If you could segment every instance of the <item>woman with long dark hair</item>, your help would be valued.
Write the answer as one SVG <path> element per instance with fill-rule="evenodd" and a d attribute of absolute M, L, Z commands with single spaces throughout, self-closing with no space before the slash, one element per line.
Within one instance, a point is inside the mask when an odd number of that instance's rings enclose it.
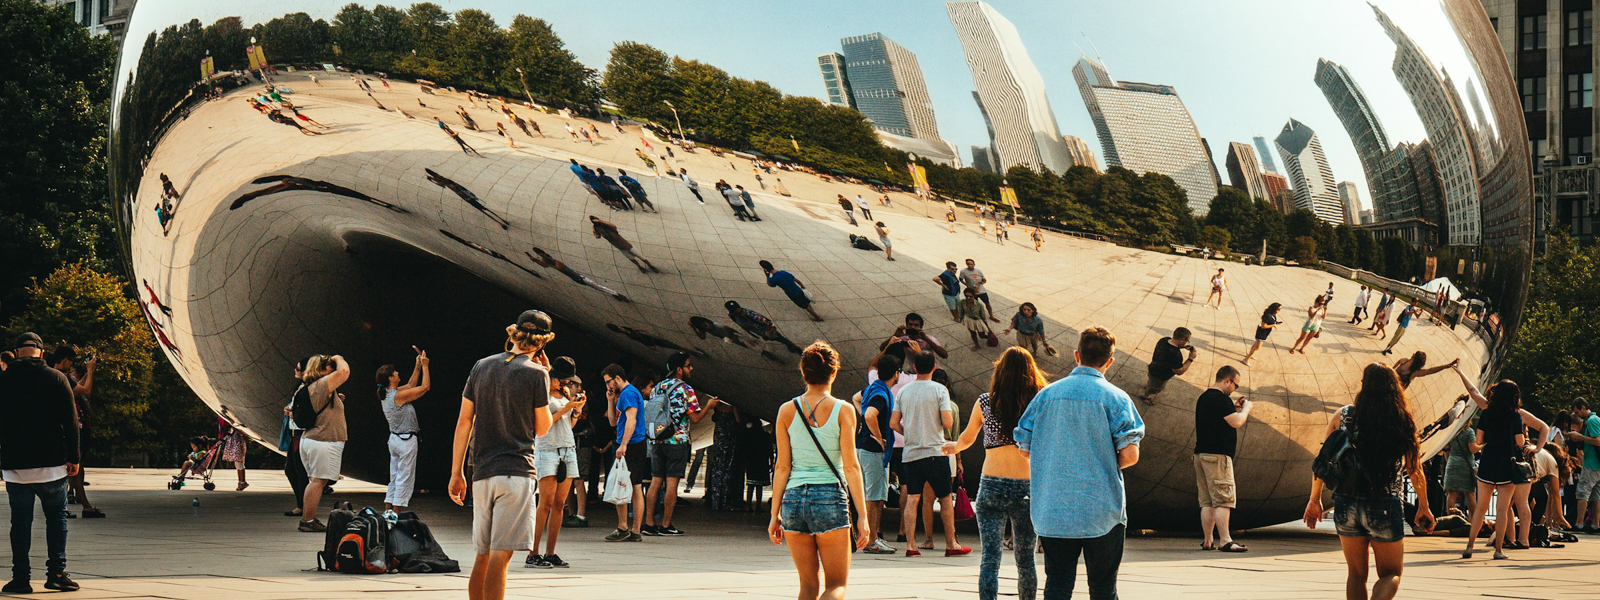
<path fill-rule="evenodd" d="M 1514 382 L 1503 380 L 1490 387 L 1487 395 L 1488 405 L 1479 418 L 1476 428 L 1476 438 L 1471 448 L 1480 453 L 1479 469 L 1477 474 L 1479 503 L 1474 513 L 1466 547 L 1462 554 L 1462 558 L 1470 558 L 1479 531 L 1485 519 L 1491 494 L 1495 494 L 1496 518 L 1494 537 L 1494 559 L 1507 559 L 1503 551 L 1505 538 L 1514 521 L 1510 510 L 1516 487 L 1529 482 L 1517 464 L 1525 453 L 1527 438 L 1520 414 L 1520 391 Z"/>
<path fill-rule="evenodd" d="M 1282 322 L 1277 315 L 1281 308 L 1281 303 L 1273 302 L 1264 310 L 1254 336 L 1255 340 L 1242 363 L 1248 366 L 1253 356 L 1264 343 L 1274 328 Z"/>
<path fill-rule="evenodd" d="M 1393 367 L 1400 379 L 1402 387 L 1408 389 L 1414 379 L 1427 376 L 1448 369 L 1452 369 L 1459 365 L 1460 359 L 1458 358 L 1447 364 L 1434 367 L 1427 367 L 1427 353 L 1418 349 L 1409 357 L 1401 359 L 1395 363 Z"/>
<path fill-rule="evenodd" d="M 975 443 L 981 430 L 985 454 L 976 508 L 982 550 L 979 586 L 979 600 L 995 600 L 998 596 L 998 578 L 1005 527 L 1008 518 L 1014 526 L 1013 550 L 1018 572 L 1018 595 L 1023 600 L 1031 600 L 1036 596 L 1037 582 L 1034 559 L 1035 536 L 1030 515 L 1030 469 L 1028 459 L 1017 447 L 1010 434 L 1032 399 L 1047 383 L 1045 375 L 1037 368 L 1033 356 L 1025 349 L 1015 346 L 1005 350 L 995 365 L 989 391 L 978 397 L 966 427 L 956 442 L 946 443 L 943 449 L 947 454 L 957 454 Z"/>
<path fill-rule="evenodd" d="M 797 570 L 801 600 L 843 600 L 848 579 L 852 543 L 851 502 L 859 515 L 867 513 L 862 477 L 854 442 L 857 414 L 849 402 L 832 397 L 831 388 L 839 368 L 839 353 L 825 342 L 815 342 L 802 352 L 800 368 L 807 392 L 782 405 L 774 423 L 778 453 L 773 482 L 773 498 L 768 534 L 774 544 L 786 543 Z M 853 546 L 859 550 L 872 540 L 870 526 L 865 519 L 857 519 Z"/>
<path fill-rule="evenodd" d="M 1367 599 L 1368 560 L 1369 550 L 1377 569 L 1378 578 L 1371 588 L 1371 600 L 1389 600 L 1397 594 L 1404 563 L 1404 506 L 1405 479 L 1409 477 L 1417 495 L 1416 525 L 1423 531 L 1431 531 L 1434 521 L 1427 499 L 1427 480 L 1422 471 L 1417 431 L 1406 393 L 1394 371 L 1388 366 L 1372 362 L 1363 371 L 1362 386 L 1353 404 L 1341 407 L 1330 421 L 1325 436 L 1343 427 L 1355 443 L 1360 476 L 1347 477 L 1334 491 L 1334 518 L 1347 566 L 1346 597 Z M 1303 521 L 1312 529 L 1323 517 L 1322 494 L 1325 482 L 1314 478 Z"/>
<path fill-rule="evenodd" d="M 1297 352 L 1304 354 L 1312 339 L 1319 335 L 1322 327 L 1322 322 L 1326 315 L 1326 296 L 1320 295 L 1315 298 L 1312 306 L 1307 309 L 1307 319 L 1302 328 L 1302 332 L 1290 350 L 1291 354 Z"/>

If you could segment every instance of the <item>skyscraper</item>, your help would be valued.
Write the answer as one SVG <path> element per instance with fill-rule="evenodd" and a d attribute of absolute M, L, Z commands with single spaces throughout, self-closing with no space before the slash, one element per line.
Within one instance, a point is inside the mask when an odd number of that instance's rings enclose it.
<path fill-rule="evenodd" d="M 1396 54 L 1392 67 L 1397 79 L 1410 98 L 1433 147 L 1433 155 L 1442 185 L 1447 223 L 1441 223 L 1450 245 L 1475 245 L 1479 243 L 1481 232 L 1479 186 L 1476 168 L 1476 144 L 1472 142 L 1466 116 L 1458 111 L 1459 95 L 1446 83 L 1416 42 L 1396 26 L 1383 11 L 1373 6 L 1378 22 L 1396 45 Z"/>
<path fill-rule="evenodd" d="M 1261 168 L 1254 151 L 1250 145 L 1237 142 L 1230 142 L 1228 154 L 1226 158 L 1226 167 L 1228 171 L 1230 184 L 1234 187 L 1244 191 L 1252 198 L 1267 200 L 1271 199 L 1261 172 Z"/>
<path fill-rule="evenodd" d="M 1354 225 L 1360 223 L 1360 214 L 1363 212 L 1360 207 L 1359 192 L 1354 182 L 1348 181 L 1341 181 L 1337 186 L 1341 204 L 1344 212 L 1344 223 Z"/>
<path fill-rule="evenodd" d="M 1343 209 L 1335 182 L 1319 140 L 1313 130 L 1294 119 L 1290 119 L 1275 140 L 1282 158 L 1289 173 L 1288 177 L 1294 187 L 1293 200 L 1294 208 L 1310 209 L 1320 220 L 1335 224 L 1345 222 Z"/>
<path fill-rule="evenodd" d="M 891 134 L 936 142 L 940 140 L 931 100 L 916 55 L 879 33 L 843 38 L 844 74 L 854 101 L 853 106 L 871 121 L 875 128 Z"/>
<path fill-rule="evenodd" d="M 1404 164 L 1403 161 L 1385 161 L 1391 147 L 1385 131 L 1364 93 L 1344 66 L 1319 58 L 1315 74 L 1315 81 L 1346 130 L 1356 151 L 1367 181 L 1373 205 L 1384 208 L 1379 213 L 1403 212 L 1406 207 L 1399 206 L 1401 196 L 1405 195 L 1403 191 L 1395 188 L 1398 181 L 1395 174 L 1386 172 L 1384 167 Z"/>
<path fill-rule="evenodd" d="M 1276 172 L 1262 172 L 1261 176 L 1268 195 L 1268 199 L 1277 210 L 1286 214 L 1293 208 L 1293 195 L 1286 177 Z"/>
<path fill-rule="evenodd" d="M 1095 154 L 1083 139 L 1075 136 L 1066 135 L 1062 138 L 1072 160 L 1073 166 L 1085 166 L 1099 173 Z"/>
<path fill-rule="evenodd" d="M 1140 173 L 1153 172 L 1167 175 L 1185 190 L 1188 205 L 1196 215 L 1204 216 L 1217 192 L 1218 180 L 1215 165 L 1186 108 L 1172 86 L 1113 80 L 1104 65 L 1084 56 L 1073 68 L 1074 76 L 1100 139 L 1107 166 L 1119 166 Z"/>
<path fill-rule="evenodd" d="M 1269 148 L 1265 139 L 1263 136 L 1255 136 L 1253 140 L 1258 156 L 1262 162 L 1266 172 L 1277 174 L 1278 171 L 1273 158 L 1273 153 Z"/>
<path fill-rule="evenodd" d="M 825 86 L 828 102 L 832 104 L 855 108 L 854 99 L 848 78 L 846 63 L 843 55 L 835 52 L 818 55 L 818 63 Z"/>
<path fill-rule="evenodd" d="M 995 166 L 1002 171 L 1019 164 L 1059 172 L 1065 171 L 1072 163 L 1051 109 L 1042 77 L 1029 57 L 1015 26 L 986 3 L 978 1 L 959 1 L 946 3 L 949 16 L 963 47 L 980 102 L 995 132 L 993 147 L 998 160 Z"/>
<path fill-rule="evenodd" d="M 972 167 L 981 172 L 992 173 L 999 173 L 994 166 L 993 151 L 987 146 L 971 146 L 970 149 L 972 157 Z"/>

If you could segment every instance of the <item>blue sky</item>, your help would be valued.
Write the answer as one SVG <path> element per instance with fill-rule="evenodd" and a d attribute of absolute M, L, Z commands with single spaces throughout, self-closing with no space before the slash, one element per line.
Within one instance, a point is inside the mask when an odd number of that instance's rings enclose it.
<path fill-rule="evenodd" d="M 991 4 L 1017 26 L 1031 57 L 1044 78 L 1061 133 L 1081 137 L 1099 154 L 1099 145 L 1070 71 L 1081 50 L 1098 53 L 1116 79 L 1174 85 L 1212 148 L 1225 181 L 1226 143 L 1264 135 L 1270 142 L 1290 116 L 1318 131 L 1336 179 L 1356 182 L 1365 206 L 1371 206 L 1365 179 L 1348 137 L 1312 79 L 1318 57 L 1346 65 L 1371 100 L 1392 142 L 1421 140 L 1426 136 L 1413 108 L 1391 72 L 1395 46 L 1379 27 L 1367 2 L 1355 0 L 1151 0 L 1120 2 L 994 0 Z M 487 10 L 504 26 L 518 13 L 547 19 L 584 64 L 603 69 L 613 42 L 628 40 L 649 43 L 671 54 L 711 62 L 736 76 L 767 81 L 788 94 L 824 96 L 815 56 L 839 50 L 840 38 L 877 31 L 917 54 L 932 97 L 941 134 L 969 159 L 968 146 L 987 143 L 987 134 L 971 97 L 972 79 L 943 2 L 920 0 L 817 0 L 781 3 L 686 0 L 672 3 L 612 0 L 602 9 L 573 10 L 573 3 L 549 0 L 441 1 L 447 10 L 475 7 Z M 204 23 L 234 13 L 252 22 L 299 10 L 327 19 L 344 3 L 286 0 L 271 3 L 146 0 L 135 9 L 129 40 L 140 40 L 153 27 L 198 16 Z M 1414 0 L 1382 0 L 1376 3 L 1425 48 L 1434 65 L 1444 67 L 1460 86 L 1472 85 L 1470 64 L 1436 3 Z"/>

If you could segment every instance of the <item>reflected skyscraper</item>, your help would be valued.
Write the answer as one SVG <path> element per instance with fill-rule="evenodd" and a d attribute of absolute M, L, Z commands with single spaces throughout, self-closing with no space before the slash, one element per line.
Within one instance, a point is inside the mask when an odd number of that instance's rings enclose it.
<path fill-rule="evenodd" d="M 948 15 L 962 44 L 980 103 L 994 131 L 992 147 L 997 156 L 996 168 L 1003 171 L 1014 165 L 1063 172 L 1073 164 L 1061 136 L 1047 96 L 1042 77 L 1031 60 L 1015 26 L 986 2 L 947 2 Z"/>
<path fill-rule="evenodd" d="M 1073 68 L 1074 76 L 1100 139 L 1108 167 L 1119 166 L 1139 173 L 1152 172 L 1167 175 L 1185 190 L 1188 205 L 1196 215 L 1204 216 L 1217 192 L 1218 178 L 1214 163 L 1189 113 L 1172 86 L 1113 80 L 1103 64 L 1083 56 Z"/>
<path fill-rule="evenodd" d="M 916 55 L 879 33 L 872 33 L 842 39 L 845 74 L 854 101 L 853 106 L 871 121 L 876 129 L 896 135 L 932 141 L 940 141 L 932 104 Z"/>
<path fill-rule="evenodd" d="M 826 53 L 818 56 L 818 63 L 825 87 L 828 103 L 855 108 L 854 100 L 848 77 L 844 56 L 839 53 Z"/>
<path fill-rule="evenodd" d="M 1354 225 L 1360 223 L 1360 216 L 1361 212 L 1358 189 L 1355 183 L 1351 181 L 1340 181 L 1337 186 L 1341 204 L 1344 212 L 1344 223 Z"/>
<path fill-rule="evenodd" d="M 1085 141 L 1079 137 L 1067 135 L 1063 137 L 1063 142 L 1066 146 L 1074 166 L 1085 166 L 1098 173 L 1099 169 L 1095 154 L 1089 147 Z"/>
<path fill-rule="evenodd" d="M 1267 198 L 1278 211 L 1288 213 L 1293 207 L 1293 194 L 1286 177 L 1276 172 L 1262 172 L 1261 177 L 1267 192 Z M 1270 155 L 1261 155 L 1268 158 Z"/>
<path fill-rule="evenodd" d="M 1238 142 L 1230 142 L 1228 154 L 1226 158 L 1226 167 L 1228 171 L 1230 184 L 1234 187 L 1244 191 L 1253 199 L 1269 200 L 1270 196 L 1267 189 L 1256 154 L 1250 145 Z"/>
<path fill-rule="evenodd" d="M 1266 172 L 1277 174 L 1278 172 L 1277 167 L 1274 161 L 1272 152 L 1263 136 L 1255 136 L 1253 140 L 1255 148 Z"/>
<path fill-rule="evenodd" d="M 1344 222 L 1344 215 L 1335 181 L 1320 142 L 1313 130 L 1294 119 L 1290 119 L 1275 140 L 1293 186 L 1293 207 L 1310 210 L 1321 220 L 1335 224 Z"/>
<path fill-rule="evenodd" d="M 989 173 L 1001 173 L 994 166 L 995 162 L 992 150 L 987 146 L 971 146 L 970 150 L 972 157 L 972 162 L 971 166 L 979 171 Z"/>
<path fill-rule="evenodd" d="M 1410 97 L 1434 150 L 1433 154 L 1442 184 L 1447 223 L 1439 224 L 1445 229 L 1447 242 L 1452 245 L 1477 245 L 1480 239 L 1480 202 L 1477 169 L 1475 164 L 1476 144 L 1471 141 L 1465 116 L 1458 111 L 1459 97 L 1445 81 L 1415 41 L 1395 25 L 1383 11 L 1373 6 L 1378 22 L 1396 45 L 1396 53 L 1392 68 L 1401 86 Z"/>

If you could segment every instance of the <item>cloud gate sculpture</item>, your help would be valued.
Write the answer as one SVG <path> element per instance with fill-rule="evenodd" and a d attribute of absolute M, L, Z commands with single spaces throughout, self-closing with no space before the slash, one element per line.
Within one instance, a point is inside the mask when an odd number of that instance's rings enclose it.
<path fill-rule="evenodd" d="M 1135 524 L 1171 528 L 1193 520 L 1193 402 L 1222 365 L 1238 366 L 1255 409 L 1239 436 L 1237 525 L 1251 527 L 1297 518 L 1310 485 L 1309 465 L 1331 412 L 1354 398 L 1362 366 L 1424 351 L 1435 366 L 1457 359 L 1481 383 L 1498 373 L 1524 301 L 1534 226 L 1529 138 L 1503 47 L 1515 37 L 1503 23 L 1498 34 L 1475 0 L 1281 3 L 1266 0 L 1164 9 L 1012 2 L 907 3 L 895 11 L 797 4 L 726 14 L 711 4 L 574 12 L 564 3 L 481 0 L 400 6 L 304 1 L 286 15 L 259 3 L 144 0 L 130 19 L 113 103 L 113 191 L 132 276 L 151 299 L 147 319 L 170 360 L 201 399 L 273 446 L 290 393 L 292 363 L 313 352 L 349 357 L 347 475 L 385 481 L 385 424 L 368 380 L 379 365 L 407 361 L 414 343 L 434 356 L 435 389 L 422 400 L 422 487 L 440 489 L 461 382 L 473 359 L 497 351 L 507 322 L 529 305 L 558 317 L 556 353 L 576 356 L 589 383 L 613 360 L 644 372 L 680 348 L 698 356 L 697 386 L 761 417 L 802 390 L 792 350 L 817 338 L 834 343 L 846 358 L 836 394 L 864 388 L 868 362 L 913 312 L 949 354 L 940 359 L 958 403 L 970 409 L 1001 350 L 972 340 L 946 307 L 935 280 L 947 261 L 975 260 L 999 318 L 1030 301 L 1044 318 L 1049 373 L 1066 374 L 1080 330 L 1104 325 L 1119 339 L 1111 382 L 1138 392 L 1157 344 L 1180 326 L 1193 331 L 1197 363 L 1139 409 L 1148 424 L 1140 463 L 1125 474 Z M 1459 381 L 1443 373 L 1409 387 L 1430 453 L 1464 422 Z M 1387 294 L 1421 307 L 1391 357 L 1369 322 L 1349 324 L 1361 286 L 1370 286 L 1369 318 Z M 820 322 L 768 283 L 757 261 L 768 260 L 804 281 Z M 1306 353 L 1289 353 L 1314 297 L 1332 294 L 1326 323 Z M 1244 366 L 1264 309 L 1278 302 L 1284 323 Z M 1222 299 L 1209 298 L 1219 268 L 1226 274 Z M 718 182 L 749 206 L 730 207 Z"/>

